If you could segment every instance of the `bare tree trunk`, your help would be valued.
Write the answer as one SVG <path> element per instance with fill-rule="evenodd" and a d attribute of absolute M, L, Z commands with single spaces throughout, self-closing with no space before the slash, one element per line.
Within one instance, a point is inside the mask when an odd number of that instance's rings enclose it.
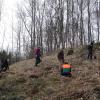
<path fill-rule="evenodd" d="M 100 27 L 99 22 L 99 14 L 100 8 L 99 10 L 100 6 L 100 2 L 98 2 L 98 0 L 97 0 L 96 4 L 97 2 L 96 9 L 96 13 L 97 17 L 96 15 L 97 19 L 97 25 L 98 37 L 97 41 L 99 42 L 99 36 L 100 38 L 99 29 L 99 25 Z"/>
<path fill-rule="evenodd" d="M 34 0 L 34 19 L 33 24 L 34 22 L 34 27 L 33 40 L 33 48 L 35 48 L 35 43 L 36 35 L 35 31 L 36 25 L 35 27 L 36 21 L 36 0 Z"/>
<path fill-rule="evenodd" d="M 35 33 L 36 29 L 36 24 L 35 26 L 36 22 L 35 19 L 36 21 L 36 0 L 31 0 L 31 51 L 30 51 L 32 56 L 30 57 L 33 57 L 34 56 L 33 51 L 36 45 L 35 43 L 36 39 L 36 31 Z"/>
<path fill-rule="evenodd" d="M 80 46 L 79 45 L 79 14 L 80 16 L 79 11 L 79 1 L 77 0 L 77 28 L 76 41 L 76 47 Z"/>
<path fill-rule="evenodd" d="M 12 13 L 12 55 L 13 57 L 14 49 L 14 45 L 13 40 L 14 42 L 14 35 L 13 31 L 14 31 L 13 18 L 13 11 Z M 13 58 L 11 59 L 13 60 Z M 13 61 L 11 62 L 13 63 Z"/>
<path fill-rule="evenodd" d="M 87 1 L 88 11 L 88 43 L 89 43 L 92 41 L 91 37 L 92 39 L 91 34 L 91 28 L 90 15 L 90 0 Z"/>
<path fill-rule="evenodd" d="M 67 0 L 67 15 L 66 28 L 66 34 L 65 32 L 66 38 L 66 48 L 68 45 L 68 41 L 69 29 L 69 0 Z"/>
<path fill-rule="evenodd" d="M 43 26 L 44 16 L 45 6 L 45 2 L 44 0 L 43 7 L 43 11 L 41 16 L 40 13 L 40 8 L 39 11 L 39 21 L 40 19 L 39 24 L 40 24 L 39 27 L 40 34 L 38 35 L 40 35 L 39 38 L 39 44 L 43 49 Z"/>
<path fill-rule="evenodd" d="M 75 39 L 74 26 L 74 15 L 73 17 L 74 11 L 74 4 L 73 0 L 72 1 L 72 47 L 74 47 L 75 43 Z"/>
<path fill-rule="evenodd" d="M 71 26 L 70 22 L 70 18 L 71 16 L 70 15 L 71 11 L 70 13 L 71 8 L 70 10 L 71 1 L 69 0 L 67 0 L 67 15 L 66 28 L 66 48 L 70 43 L 70 47 L 71 45 L 72 47 L 71 36 L 70 32 L 71 34 L 70 29 L 70 24 Z"/>
<path fill-rule="evenodd" d="M 83 28 L 83 0 L 81 0 L 80 9 L 81 13 L 80 24 L 80 30 L 81 34 L 80 39 L 80 43 L 83 47 L 83 33 L 84 35 Z"/>
<path fill-rule="evenodd" d="M 3 4 L 3 0 L 0 0 L 0 21 L 1 19 L 2 10 Z"/>
<path fill-rule="evenodd" d="M 31 0 L 31 52 L 32 54 L 33 46 L 33 23 L 34 25 L 33 13 L 34 8 L 33 7 L 33 0 Z"/>
<path fill-rule="evenodd" d="M 64 43 L 63 34 L 63 16 L 64 18 L 63 12 L 64 14 L 63 8 L 63 4 L 62 0 L 59 0 L 59 9 L 58 7 L 59 11 L 59 16 L 58 20 L 59 18 L 58 22 L 59 20 L 58 25 L 59 38 L 60 42 L 59 40 L 59 46 L 60 44 L 63 48 L 64 47 Z"/>

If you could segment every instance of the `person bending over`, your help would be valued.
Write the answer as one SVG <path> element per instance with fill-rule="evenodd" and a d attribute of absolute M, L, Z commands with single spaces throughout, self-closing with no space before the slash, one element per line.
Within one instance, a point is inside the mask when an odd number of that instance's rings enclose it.
<path fill-rule="evenodd" d="M 61 75 L 63 76 L 67 76 L 71 77 L 72 76 L 71 71 L 72 66 L 66 62 L 64 62 L 61 67 L 60 69 L 61 71 Z"/>

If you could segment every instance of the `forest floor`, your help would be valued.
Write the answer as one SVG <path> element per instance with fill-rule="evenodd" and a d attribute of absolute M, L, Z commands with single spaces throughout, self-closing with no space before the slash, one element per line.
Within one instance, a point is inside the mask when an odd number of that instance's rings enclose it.
<path fill-rule="evenodd" d="M 58 68 L 59 64 L 57 60 L 57 53 L 54 54 L 49 56 L 43 57 L 42 62 L 38 67 L 35 67 L 34 65 L 34 61 L 33 59 L 29 60 L 26 60 L 15 64 L 11 66 L 10 65 L 10 70 L 6 72 L 0 73 L 0 100 L 100 100 L 100 48 L 99 46 L 97 50 L 96 48 L 96 53 L 97 59 L 93 60 L 88 60 L 86 56 L 86 53 L 84 49 L 76 49 L 73 55 L 71 55 L 67 56 L 67 50 L 65 50 L 65 60 L 71 64 L 73 66 L 72 71 L 72 77 L 64 77 L 60 75 Z"/>

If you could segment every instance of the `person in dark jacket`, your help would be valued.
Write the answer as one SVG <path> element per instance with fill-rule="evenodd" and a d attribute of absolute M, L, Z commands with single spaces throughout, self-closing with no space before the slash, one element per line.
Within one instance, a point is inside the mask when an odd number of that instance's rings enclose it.
<path fill-rule="evenodd" d="M 93 40 L 89 46 L 88 44 L 88 59 L 92 59 L 93 55 L 93 48 L 94 42 Z"/>
<path fill-rule="evenodd" d="M 7 59 L 2 59 L 1 62 L 1 67 L 0 72 L 5 71 L 9 69 L 9 65 Z"/>
<path fill-rule="evenodd" d="M 9 69 L 9 67 L 8 60 L 6 58 L 4 62 L 5 70 L 5 71 Z"/>
<path fill-rule="evenodd" d="M 60 51 L 57 56 L 58 60 L 60 64 L 61 67 L 64 62 L 64 50 L 63 49 L 61 50 Z"/>

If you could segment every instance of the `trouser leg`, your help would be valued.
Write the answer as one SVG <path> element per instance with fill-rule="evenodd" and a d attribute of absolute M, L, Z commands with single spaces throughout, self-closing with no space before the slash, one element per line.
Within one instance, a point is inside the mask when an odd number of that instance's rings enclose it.
<path fill-rule="evenodd" d="M 92 59 L 92 52 L 90 52 L 90 59 Z"/>
<path fill-rule="evenodd" d="M 90 51 L 88 51 L 88 59 L 90 59 Z"/>
<path fill-rule="evenodd" d="M 35 59 L 35 66 L 37 66 L 37 56 Z"/>
<path fill-rule="evenodd" d="M 40 57 L 36 57 L 36 61 L 35 65 L 37 66 L 41 61 Z"/>

